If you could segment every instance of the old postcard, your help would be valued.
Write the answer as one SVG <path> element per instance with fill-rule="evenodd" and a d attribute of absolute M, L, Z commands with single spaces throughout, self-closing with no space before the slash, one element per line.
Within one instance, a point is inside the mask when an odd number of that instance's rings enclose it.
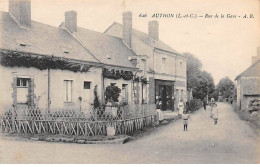
<path fill-rule="evenodd" d="M 260 162 L 260 145 L 259 141 L 260 115 L 260 0 L 109 0 L 0 0 L 0 155 L 0 163 L 5 164 L 150 164 L 256 164 Z"/>

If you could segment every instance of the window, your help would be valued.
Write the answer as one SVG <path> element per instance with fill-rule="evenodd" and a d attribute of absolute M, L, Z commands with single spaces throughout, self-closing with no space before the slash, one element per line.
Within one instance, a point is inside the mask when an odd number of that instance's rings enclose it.
<path fill-rule="evenodd" d="M 65 100 L 64 98 L 65 102 L 72 102 L 72 80 L 64 80 L 65 88 Z"/>
<path fill-rule="evenodd" d="M 160 72 L 165 73 L 165 69 L 166 59 L 164 56 L 162 59 L 162 64 L 161 69 L 162 71 Z"/>
<path fill-rule="evenodd" d="M 122 101 L 124 102 L 128 102 L 128 84 L 122 84 Z"/>
<path fill-rule="evenodd" d="M 26 104 L 28 103 L 29 87 L 29 80 L 31 79 L 27 78 L 17 78 L 17 103 L 22 104 Z"/>
<path fill-rule="evenodd" d="M 146 59 L 142 59 L 142 63 L 143 67 L 142 66 L 143 71 L 143 75 L 147 74 L 146 73 L 146 69 L 147 67 L 146 62 L 147 64 Z"/>
<path fill-rule="evenodd" d="M 164 63 L 165 65 L 166 60 L 167 59 L 163 57 L 162 59 L 162 63 Z"/>
<path fill-rule="evenodd" d="M 178 75 L 182 75 L 182 74 L 183 68 L 182 70 L 183 66 L 182 68 L 182 62 L 180 60 L 180 69 L 179 67 L 180 74 Z"/>
<path fill-rule="evenodd" d="M 147 85 L 146 84 L 142 84 L 142 104 L 146 104 L 147 102 Z"/>
<path fill-rule="evenodd" d="M 110 83 L 111 86 L 115 86 L 117 84 L 115 83 Z"/>
<path fill-rule="evenodd" d="M 28 85 L 29 81 L 29 78 L 17 78 L 17 87 L 28 87 L 29 83 Z"/>
<path fill-rule="evenodd" d="M 84 81 L 84 89 L 90 89 L 91 83 L 92 82 Z"/>

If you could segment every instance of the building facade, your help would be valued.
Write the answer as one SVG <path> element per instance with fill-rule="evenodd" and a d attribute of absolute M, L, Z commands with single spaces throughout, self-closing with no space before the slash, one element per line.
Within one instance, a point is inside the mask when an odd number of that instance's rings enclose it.
<path fill-rule="evenodd" d="M 237 76 L 235 80 L 237 81 L 237 104 L 241 110 L 247 109 L 250 101 L 255 100 L 260 100 L 260 47 L 258 47 L 258 55 L 254 57 L 252 57 L 252 65 L 243 72 Z"/>
<path fill-rule="evenodd" d="M 31 20 L 31 1 L 9 0 L 9 12 L 1 12 L 0 18 L 1 32 L 1 44 L 0 42 L 1 63 L 0 67 L 1 77 L 0 95 L 1 107 L 7 107 L 12 105 L 19 106 L 36 106 L 40 108 L 66 108 L 70 107 L 83 108 L 89 108 L 93 107 L 93 101 L 97 95 L 101 105 L 106 103 L 106 96 L 105 91 L 108 86 L 113 85 L 121 89 L 119 98 L 119 102 L 130 104 L 155 104 L 162 100 L 163 110 L 174 110 L 179 99 L 186 99 L 186 58 L 167 45 L 159 40 L 159 24 L 155 21 L 149 22 L 149 31 L 148 35 L 132 28 L 132 12 L 125 12 L 123 15 L 123 25 L 116 23 L 112 24 L 105 33 L 101 33 L 77 26 L 77 11 L 69 11 L 65 12 L 65 18 L 59 27 L 55 27 L 47 25 Z"/>
<path fill-rule="evenodd" d="M 148 32 L 147 34 L 132 28 L 132 12 L 123 12 L 123 24 L 118 23 L 114 22 L 104 33 L 120 38 L 125 44 L 130 49 L 138 56 L 136 57 L 130 57 L 131 61 L 134 61 L 141 71 L 138 75 L 148 78 L 148 82 L 147 89 L 148 91 L 147 102 L 152 104 L 154 103 L 158 104 L 161 100 L 163 110 L 175 110 L 178 103 L 180 99 L 187 100 L 186 77 L 186 60 L 187 58 L 179 53 L 163 42 L 159 38 L 159 25 L 157 21 L 150 21 L 148 24 Z M 142 87 L 142 84 L 137 86 Z"/>

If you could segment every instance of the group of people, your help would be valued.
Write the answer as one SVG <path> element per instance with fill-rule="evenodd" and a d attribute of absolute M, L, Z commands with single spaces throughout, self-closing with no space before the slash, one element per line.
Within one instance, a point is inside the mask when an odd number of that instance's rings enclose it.
<path fill-rule="evenodd" d="M 216 105 L 214 98 L 211 98 L 211 100 L 209 104 L 210 106 L 210 119 L 211 117 L 214 121 L 214 124 L 217 125 L 219 111 L 218 113 L 217 103 Z M 205 97 L 203 100 L 204 111 L 205 110 L 206 110 L 207 101 Z"/>
<path fill-rule="evenodd" d="M 182 118 L 183 119 L 184 131 L 187 131 L 188 129 L 189 118 L 190 119 L 188 112 L 189 114 L 189 108 L 188 104 L 184 105 L 186 104 L 182 101 L 184 100 L 180 100 L 180 102 L 178 104 L 178 113 Z M 217 103 L 216 105 L 214 98 L 212 98 L 209 104 L 210 106 L 210 119 L 211 117 L 214 121 L 214 125 L 217 125 L 219 112 L 217 107 Z M 205 99 L 203 100 L 203 104 L 204 110 L 206 110 L 207 102 L 204 101 Z"/>
<path fill-rule="evenodd" d="M 190 117 L 189 114 L 189 107 L 188 103 L 184 104 L 186 103 L 181 99 L 179 102 L 177 107 L 178 111 L 178 115 L 182 118 L 184 127 L 183 131 L 188 131 L 188 126 Z M 210 117 L 213 118 L 214 122 L 214 125 L 217 125 L 218 117 L 218 110 L 217 105 L 212 97 L 210 104 L 209 102 L 210 108 Z M 157 104 L 157 112 L 159 117 L 159 121 L 161 121 L 163 120 L 163 116 L 161 108 L 162 102 L 159 102 L 158 106 Z M 204 110 L 206 110 L 207 102 L 204 98 L 203 102 Z"/>

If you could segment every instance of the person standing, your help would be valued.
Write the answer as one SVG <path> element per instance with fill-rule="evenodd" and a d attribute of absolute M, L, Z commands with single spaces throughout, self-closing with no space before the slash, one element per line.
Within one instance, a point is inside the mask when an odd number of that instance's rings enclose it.
<path fill-rule="evenodd" d="M 214 120 L 214 124 L 217 125 L 218 117 L 219 112 L 218 111 L 217 104 L 213 104 L 212 113 L 212 117 Z"/>
<path fill-rule="evenodd" d="M 207 101 L 206 96 L 203 100 L 203 105 L 205 111 L 206 109 Z"/>
<path fill-rule="evenodd" d="M 157 110 L 156 111 L 158 115 L 159 123 L 163 121 L 163 117 L 162 108 L 162 103 L 161 100 L 157 106 Z"/>
<path fill-rule="evenodd" d="M 183 114 L 182 116 L 184 128 L 184 131 L 188 131 L 187 127 L 188 129 L 188 123 L 189 119 L 188 108 Z"/>
<path fill-rule="evenodd" d="M 183 101 L 182 98 L 178 104 L 178 115 L 182 116 L 183 114 L 184 108 L 185 106 Z"/>

